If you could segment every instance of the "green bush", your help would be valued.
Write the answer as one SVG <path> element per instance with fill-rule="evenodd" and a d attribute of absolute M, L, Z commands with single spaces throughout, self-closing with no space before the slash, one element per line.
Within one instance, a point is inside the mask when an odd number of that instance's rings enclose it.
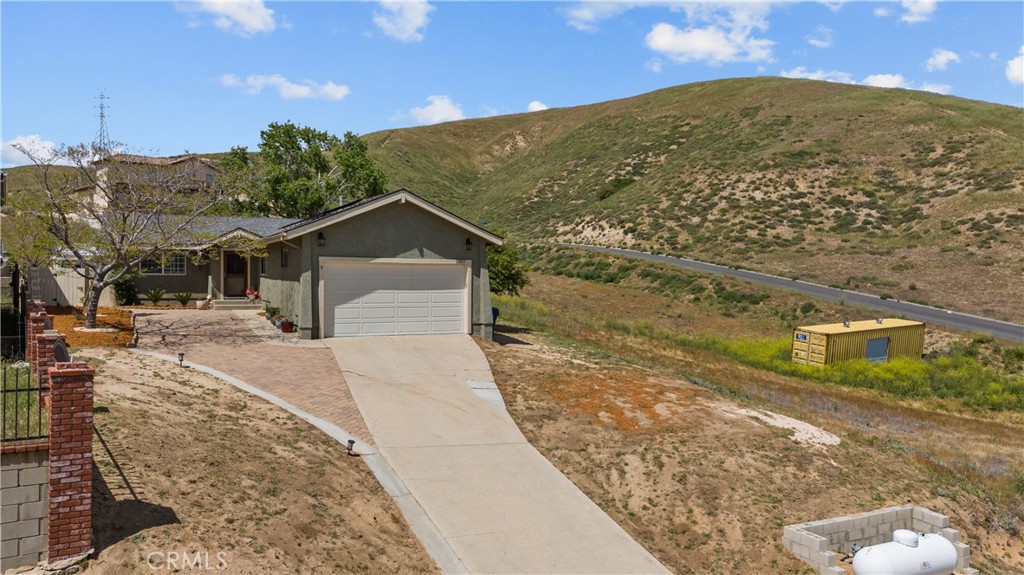
<path fill-rule="evenodd" d="M 165 290 L 160 288 L 153 288 L 143 292 L 144 298 L 154 305 L 159 305 L 165 293 Z"/>
<path fill-rule="evenodd" d="M 174 298 L 180 303 L 183 308 L 186 307 L 192 298 L 192 293 L 188 292 L 179 292 L 174 294 Z"/>
<path fill-rule="evenodd" d="M 138 292 L 133 278 L 124 278 L 113 284 L 113 290 L 116 305 L 121 306 L 135 305 L 138 300 Z"/>

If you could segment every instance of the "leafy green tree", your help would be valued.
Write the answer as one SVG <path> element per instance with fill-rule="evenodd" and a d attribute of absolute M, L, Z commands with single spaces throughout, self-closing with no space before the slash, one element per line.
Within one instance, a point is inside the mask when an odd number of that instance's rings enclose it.
<path fill-rule="evenodd" d="M 343 202 L 385 193 L 386 176 L 368 157 L 366 144 L 355 134 L 347 132 L 342 140 L 326 132 L 288 122 L 272 123 L 262 132 L 259 152 L 256 158 L 252 158 L 245 147 L 234 147 L 221 162 L 221 167 L 229 181 L 244 194 L 239 203 L 242 209 L 250 214 L 300 218 L 314 216 Z"/>
<path fill-rule="evenodd" d="M 490 288 L 493 293 L 518 296 L 521 290 L 529 284 L 526 266 L 522 263 L 519 251 L 513 242 L 506 240 L 502 246 L 493 245 L 487 247 L 488 274 L 490 282 Z"/>

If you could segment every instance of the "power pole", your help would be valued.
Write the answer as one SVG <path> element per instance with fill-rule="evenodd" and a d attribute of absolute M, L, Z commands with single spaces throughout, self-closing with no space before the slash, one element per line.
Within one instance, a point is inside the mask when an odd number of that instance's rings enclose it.
<path fill-rule="evenodd" d="M 105 100 L 109 99 L 102 90 L 97 97 L 99 104 L 97 107 L 99 110 L 98 119 L 99 117 L 99 128 L 96 137 L 96 142 L 103 150 L 110 150 L 110 141 L 106 123 L 106 107 Z"/>

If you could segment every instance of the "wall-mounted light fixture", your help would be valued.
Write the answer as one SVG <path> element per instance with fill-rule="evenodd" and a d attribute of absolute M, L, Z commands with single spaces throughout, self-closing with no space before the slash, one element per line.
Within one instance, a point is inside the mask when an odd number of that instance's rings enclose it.
<path fill-rule="evenodd" d="M 467 237 L 465 243 L 466 247 L 466 251 L 471 251 L 473 247 L 472 243 L 471 238 Z"/>
<path fill-rule="evenodd" d="M 180 352 L 176 355 L 178 355 L 179 367 L 183 367 L 184 356 L 185 356 L 184 352 Z"/>
<path fill-rule="evenodd" d="M 323 247 L 326 245 L 326 241 L 325 237 L 322 232 L 319 232 L 317 238 L 317 242 L 318 246 Z"/>

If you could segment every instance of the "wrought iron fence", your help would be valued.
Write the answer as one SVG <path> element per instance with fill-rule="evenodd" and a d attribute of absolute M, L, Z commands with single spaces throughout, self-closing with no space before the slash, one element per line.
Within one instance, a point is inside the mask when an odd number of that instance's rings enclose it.
<path fill-rule="evenodd" d="M 48 437 L 49 416 L 38 381 L 27 363 L 0 363 L 0 440 L 5 442 L 25 440 L 42 439 Z"/>

